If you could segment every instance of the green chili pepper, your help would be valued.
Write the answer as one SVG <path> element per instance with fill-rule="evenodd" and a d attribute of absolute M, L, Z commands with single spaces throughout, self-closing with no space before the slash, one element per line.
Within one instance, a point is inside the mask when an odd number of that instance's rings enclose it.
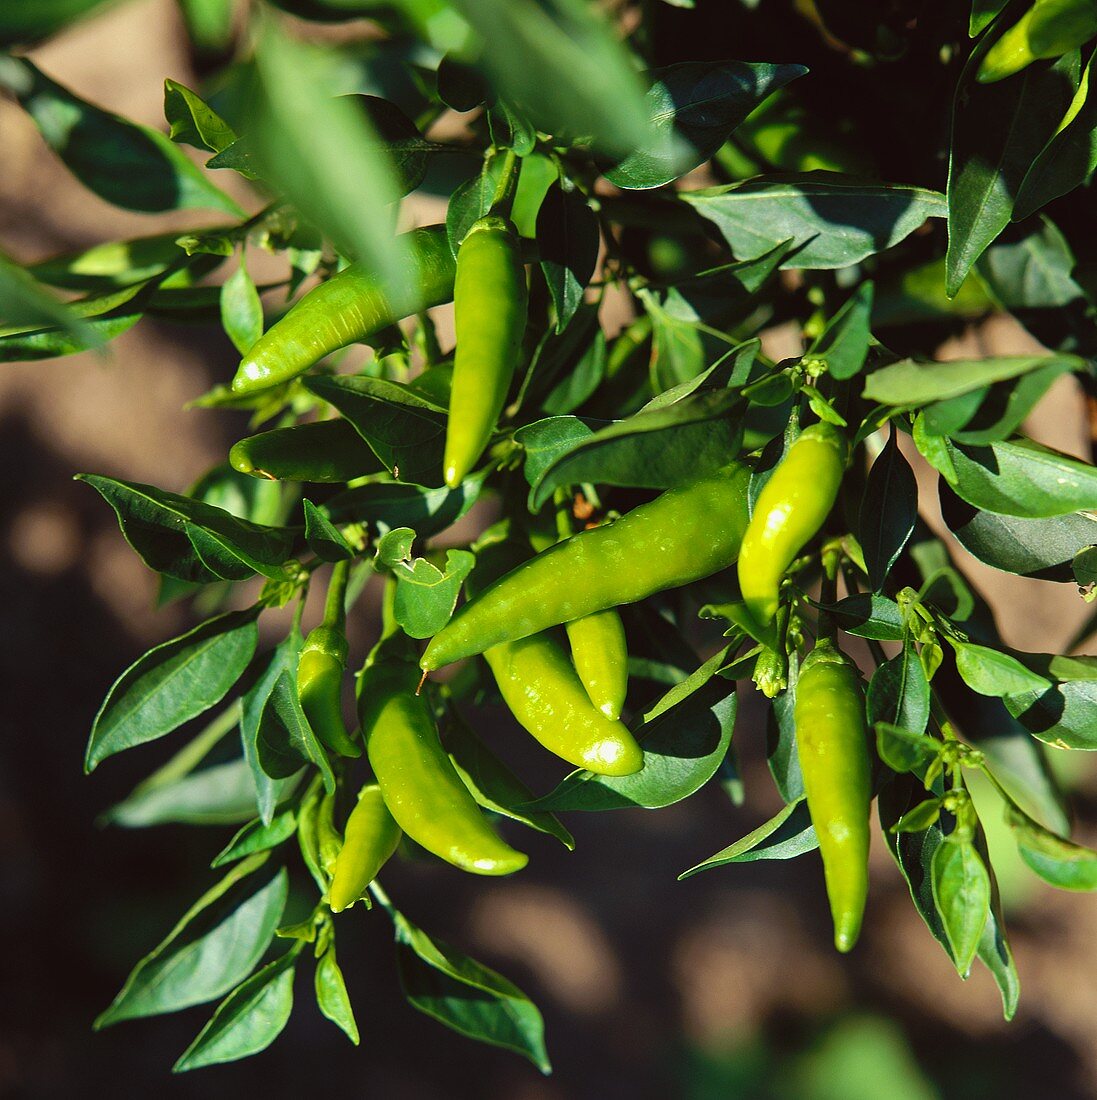
<path fill-rule="evenodd" d="M 359 757 L 361 748 L 347 731 L 342 714 L 342 682 L 349 648 L 345 634 L 345 611 L 343 606 L 350 563 L 342 560 L 334 566 L 328 592 L 324 620 L 306 638 L 297 668 L 297 687 L 302 709 L 313 731 L 323 744 L 333 751 L 348 757 Z"/>
<path fill-rule="evenodd" d="M 427 697 L 416 695 L 419 677 L 413 662 L 386 655 L 382 641 L 363 670 L 359 682 L 359 714 L 369 760 L 386 805 L 400 828 L 425 849 L 462 870 L 485 875 L 506 875 L 522 869 L 529 858 L 503 841 L 483 816 L 441 744 Z"/>
<path fill-rule="evenodd" d="M 844 953 L 854 946 L 860 930 L 868 888 L 869 812 L 871 797 L 870 763 L 867 749 L 864 696 L 858 671 L 832 642 L 822 640 L 805 660 L 797 680 L 794 713 L 798 754 L 811 818 L 819 842 L 834 925 L 836 948 Z"/>
<path fill-rule="evenodd" d="M 484 451 L 501 413 L 520 354 L 527 309 L 527 289 L 517 233 L 510 220 L 491 213 L 476 221 L 460 245 L 457 258 L 454 297 L 456 347 L 444 459 L 445 483 L 453 489 L 464 480 Z"/>
<path fill-rule="evenodd" d="M 628 674 L 628 650 L 623 624 L 616 608 L 608 608 L 565 624 L 574 666 L 591 702 L 611 720 L 619 719 L 627 696 Z M 530 542 L 539 551 L 546 549 L 556 541 L 570 538 L 573 534 L 566 490 L 556 494 L 556 540 L 541 531 L 531 531 Z"/>
<path fill-rule="evenodd" d="M 372 783 L 362 787 L 357 802 L 346 823 L 344 840 L 333 868 L 329 899 L 331 910 L 337 913 L 351 906 L 366 894 L 369 885 L 397 848 L 402 833 L 385 804 L 378 784 Z"/>
<path fill-rule="evenodd" d="M 1078 47 L 1097 35 L 1097 5 L 1091 0 L 1039 0 L 996 41 L 984 57 L 977 74 L 977 80 L 982 83 L 995 82 L 1022 70 L 1037 60 L 1056 58 Z"/>
<path fill-rule="evenodd" d="M 231 385 L 235 394 L 246 395 L 289 381 L 334 350 L 363 339 L 408 315 L 451 300 L 454 289 L 455 264 L 444 225 L 414 229 L 403 236 L 414 271 L 411 281 L 417 292 L 416 300 L 403 310 L 394 309 L 374 274 L 354 263 L 308 293 L 281 319 L 262 336 L 243 358 Z"/>
<path fill-rule="evenodd" d="M 592 702 L 582 681 L 561 646 L 547 633 L 542 633 L 493 646 L 483 653 L 506 704 L 520 725 L 550 752 L 577 766 L 604 775 L 627 775 L 639 770 L 643 762 L 643 752 L 626 726 L 605 716 Z M 476 567 L 465 586 L 470 597 L 527 557 L 514 543 L 494 543 L 480 550 Z"/>
<path fill-rule="evenodd" d="M 738 563 L 738 574 L 742 595 L 748 611 L 759 627 L 768 628 L 777 612 L 781 579 L 798 553 L 820 528 L 832 509 L 840 486 L 848 451 L 844 436 L 830 424 L 818 423 L 804 430 L 792 445 L 761 491 L 742 542 Z"/>
<path fill-rule="evenodd" d="M 318 850 L 320 865 L 327 877 L 331 878 L 340 852 L 343 846 L 343 837 L 334 824 L 335 796 L 334 792 L 325 794 L 319 805 L 316 822 Z"/>
<path fill-rule="evenodd" d="M 383 472 L 384 466 L 369 446 L 347 420 L 340 418 L 269 430 L 238 441 L 229 451 L 229 463 L 239 472 L 260 478 L 317 483 L 342 483 L 363 475 Z"/>
<path fill-rule="evenodd" d="M 473 600 L 469 601 L 432 640 L 422 656 L 421 667 L 429 671 L 504 642 L 513 641 L 603 610 L 639 601 L 653 594 L 707 577 L 735 562 L 747 521 L 749 469 L 735 462 L 719 472 L 668 491 L 612 523 L 574 535 L 513 570 Z"/>

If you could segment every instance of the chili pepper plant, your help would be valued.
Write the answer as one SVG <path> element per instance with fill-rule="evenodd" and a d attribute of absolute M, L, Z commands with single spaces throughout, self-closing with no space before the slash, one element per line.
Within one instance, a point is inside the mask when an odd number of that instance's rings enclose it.
<path fill-rule="evenodd" d="M 86 102 L 24 50 L 99 5 L 13 0 L 0 11 L 0 88 L 23 107 L 57 156 L 88 191 L 129 211 L 186 213 L 191 227 L 24 264 L 0 257 L 0 359 L 49 359 L 101 348 L 143 319 L 220 321 L 241 365 L 191 404 L 231 419 L 240 440 L 217 466 L 156 487 L 97 472 L 77 475 L 116 512 L 122 536 L 197 624 L 138 658 L 108 689 L 87 741 L 86 771 L 161 738 L 174 754 L 111 813 L 115 821 L 178 821 L 197 800 L 239 826 L 210 846 L 210 887 L 126 979 L 98 1028 L 208 1002 L 212 1015 L 174 1067 L 185 1071 L 258 1053 L 275 1040 L 291 1014 L 295 971 L 313 972 L 316 1007 L 357 1044 L 360 1031 L 335 950 L 360 920 L 391 921 L 406 999 L 437 1022 L 550 1067 L 540 1011 L 512 982 L 413 924 L 398 908 L 405 858 L 428 861 L 440 906 L 456 874 L 520 874 L 535 830 L 573 849 L 583 813 L 671 806 L 736 770 L 736 745 L 763 744 L 783 809 L 744 837 L 718 836 L 681 875 L 750 875 L 740 862 L 795 857 L 823 866 L 841 950 L 874 923 L 867 848 L 887 846 L 921 919 L 961 974 L 988 967 L 1011 1017 L 1020 991 L 983 827 L 966 787 L 973 771 L 988 777 L 1024 862 L 1063 890 L 1097 890 L 1097 853 L 1071 839 L 1071 813 L 1048 756 L 1097 748 L 1097 658 L 1075 653 L 1097 627 L 1094 614 L 1052 655 L 1003 639 L 965 561 L 1093 595 L 1097 571 L 1097 468 L 1025 435 L 1026 417 L 1057 382 L 1097 409 L 1097 250 L 1089 180 L 1097 161 L 1091 2 L 844 3 L 838 0 L 587 4 L 582 0 L 179 0 L 202 82 L 164 75 L 165 129 L 151 129 Z M 994 312 L 1009 312 L 1040 348 L 1027 355 L 937 361 L 943 340 Z M 544 745 L 545 771 L 517 775 L 476 728 L 487 704 Z M 383 637 L 369 654 L 349 648 L 344 625 L 369 584 L 384 586 Z M 260 646 L 259 619 L 292 608 L 282 641 Z M 767 721 L 736 722 L 740 697 L 758 691 Z M 305 623 L 305 595 L 318 588 L 324 619 Z M 555 785 L 552 753 L 577 767 Z"/>

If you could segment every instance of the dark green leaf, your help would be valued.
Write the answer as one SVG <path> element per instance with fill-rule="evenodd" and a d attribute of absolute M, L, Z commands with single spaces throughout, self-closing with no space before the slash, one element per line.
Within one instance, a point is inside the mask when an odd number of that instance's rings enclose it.
<path fill-rule="evenodd" d="M 1032 671 L 1014 657 L 993 648 L 949 639 L 955 651 L 957 670 L 967 685 L 979 694 L 996 697 L 1042 691 L 1050 686 L 1046 678 Z"/>
<path fill-rule="evenodd" d="M 688 192 L 681 197 L 718 228 L 739 260 L 756 257 L 791 239 L 795 248 L 782 265 L 786 268 L 830 269 L 849 266 L 896 245 L 931 217 L 946 217 L 946 200 L 936 192 L 909 186 L 854 181 L 833 172 L 812 172 L 792 177 L 762 177 L 716 189 Z"/>
<path fill-rule="evenodd" d="M 598 255 L 600 239 L 598 219 L 578 189 L 567 191 L 558 183 L 550 187 L 541 205 L 536 224 L 536 235 L 541 267 L 556 309 L 556 333 L 562 332 L 583 300 L 584 291 L 594 271 Z"/>
<path fill-rule="evenodd" d="M 284 1029 L 292 1010 L 294 969 L 301 946 L 296 946 L 239 985 L 218 1007 L 209 1021 L 173 1067 L 173 1072 L 183 1072 L 204 1066 L 238 1060 L 266 1049 Z"/>
<path fill-rule="evenodd" d="M 129 828 L 138 828 L 167 823 L 183 823 L 195 825 L 237 824 L 250 818 L 254 813 L 256 802 L 256 790 L 246 761 L 241 758 L 190 773 L 174 781 L 136 792 L 110 809 L 106 818 L 111 822 Z"/>
<path fill-rule="evenodd" d="M 314 976 L 314 986 L 317 1004 L 322 1014 L 342 1030 L 354 1045 L 359 1045 L 360 1039 L 359 1032 L 341 970 L 337 962 L 334 943 L 317 960 Z"/>
<path fill-rule="evenodd" d="M 909 640 L 904 646 L 903 652 L 879 665 L 872 676 L 867 693 L 867 711 L 870 724 L 886 723 L 917 735 L 926 733 L 930 714 L 930 686 L 913 644 Z"/>
<path fill-rule="evenodd" d="M 991 884 L 987 870 L 973 843 L 946 839 L 933 854 L 931 879 L 934 902 L 952 950 L 953 960 L 960 975 L 966 977 L 977 952 L 988 917 L 991 897 Z"/>
<path fill-rule="evenodd" d="M 283 528 L 263 526 L 239 519 L 220 508 L 147 485 L 81 473 L 77 477 L 99 491 L 116 512 L 124 537 L 150 568 L 185 581 L 204 583 L 219 579 L 242 579 L 256 572 L 273 579 L 287 578 L 286 563 L 292 549 L 292 533 Z"/>
<path fill-rule="evenodd" d="M 95 107 L 49 79 L 28 58 L 9 56 L 0 59 L 0 86 L 14 95 L 31 116 L 49 145 L 81 183 L 107 201 L 129 210 L 156 212 L 191 207 L 214 209 L 238 216 L 243 213 L 235 202 L 207 180 L 204 174 L 165 135 Z"/>
<path fill-rule="evenodd" d="M 441 488 L 431 489 L 416 485 L 385 483 L 371 484 L 348 490 L 326 502 L 322 508 L 328 519 L 336 523 L 368 523 L 384 530 L 400 527 L 413 527 L 421 538 L 428 538 L 454 523 L 464 515 L 478 499 L 483 483 L 483 476 L 473 474 L 456 489 Z"/>
<path fill-rule="evenodd" d="M 306 498 L 302 502 L 305 519 L 305 537 L 310 549 L 319 557 L 325 561 L 334 562 L 348 559 L 354 556 L 354 549 L 336 526 L 330 522 L 321 510 Z"/>
<path fill-rule="evenodd" d="M 559 811 L 566 810 L 607 810 L 630 806 L 657 808 L 669 805 L 691 795 L 713 776 L 728 751 L 737 707 L 737 696 L 724 680 L 710 680 L 675 706 L 658 712 L 634 731 L 644 750 L 644 764 L 640 771 L 628 776 L 612 777 L 598 775 L 582 770 L 571 773 L 552 792 L 530 804 L 526 809 Z"/>
<path fill-rule="evenodd" d="M 527 1058 L 545 1074 L 552 1070 L 545 1049 L 541 1014 L 524 993 L 505 978 L 413 925 L 397 911 L 389 910 L 395 926 L 399 975 L 407 1000 L 416 1008 L 462 1034 L 474 1039 L 511 1050 Z"/>
<path fill-rule="evenodd" d="M 1075 261 L 1068 244 L 1057 228 L 1044 217 L 1003 234 L 977 261 L 977 271 L 997 301 L 1004 307 L 1012 310 L 1060 308 L 1083 296 L 1083 291 L 1071 276 Z"/>
<path fill-rule="evenodd" d="M 734 61 L 713 62 L 683 62 L 650 72 L 652 82 L 646 97 L 652 134 L 648 142 L 636 147 L 622 162 L 605 174 L 610 182 L 622 188 L 646 189 L 666 184 L 708 160 L 734 130 L 769 94 L 808 72 L 804 66 L 753 64 Z"/>
<path fill-rule="evenodd" d="M 127 669 L 110 689 L 94 721 L 86 753 L 85 768 L 90 772 L 103 760 L 117 752 L 164 736 L 216 704 L 238 680 L 254 654 L 258 636 L 256 623 L 259 607 L 215 617 L 174 639 L 155 647 Z"/>
<path fill-rule="evenodd" d="M 1006 819 L 1013 832 L 1021 857 L 1034 872 L 1046 881 L 1062 889 L 1081 891 L 1097 891 L 1097 851 L 1056 835 L 1013 807 L 1007 807 Z"/>
<path fill-rule="evenodd" d="M 854 377 L 863 368 L 871 342 L 870 321 L 873 307 L 874 289 L 871 281 L 862 284 L 829 321 L 802 358 L 805 367 L 821 364 L 834 379 L 844 380 Z"/>
<path fill-rule="evenodd" d="M 479 174 L 459 186 L 450 197 L 446 215 L 447 237 L 454 255 L 474 223 L 487 214 L 492 205 L 499 182 L 504 161 L 500 155 L 487 160 Z"/>
<path fill-rule="evenodd" d="M 256 819 L 245 825 L 235 834 L 228 844 L 212 861 L 211 867 L 219 867 L 254 853 L 267 851 L 282 843 L 296 832 L 297 824 L 295 810 L 287 809 L 276 815 L 268 824 L 264 824 L 261 819 Z M 254 803 L 254 787 L 251 795 Z"/>
<path fill-rule="evenodd" d="M 164 113 L 169 126 L 171 140 L 218 153 L 236 141 L 236 133 L 218 114 L 193 91 L 177 81 L 166 79 Z"/>
<path fill-rule="evenodd" d="M 881 591 L 891 570 L 914 530 L 918 509 L 918 486 L 912 469 L 900 450 L 896 431 L 893 426 L 888 442 L 873 464 L 868 476 L 861 506 L 858 532 L 869 577 L 875 591 Z"/>
<path fill-rule="evenodd" d="M 787 805 L 773 818 L 736 842 L 680 875 L 678 879 L 685 879 L 701 871 L 729 864 L 772 859 L 790 859 L 817 849 L 818 842 L 806 803 L 802 798 Z"/>
<path fill-rule="evenodd" d="M 334 779 L 326 754 L 316 738 L 301 708 L 294 675 L 289 670 L 281 672 L 271 689 L 259 721 L 256 741 L 258 760 L 264 772 L 273 779 L 285 779 L 296 774 L 303 765 L 312 764 L 318 768 L 328 791 L 334 791 Z"/>
<path fill-rule="evenodd" d="M 451 720 L 447 728 L 446 747 L 459 774 L 479 805 L 491 811 L 520 822 L 534 829 L 556 837 L 570 850 L 574 850 L 575 843 L 571 834 L 555 816 L 549 813 L 528 812 L 518 808 L 534 800 L 534 794 L 491 750 L 472 730 L 466 723 L 451 712 Z"/>
<path fill-rule="evenodd" d="M 128 1019 L 172 1012 L 217 998 L 242 980 L 254 967 L 266 949 L 281 918 L 287 895 L 288 881 L 284 869 L 250 897 L 234 887 L 264 863 L 268 854 L 260 853 L 237 865 L 189 909 L 168 936 L 137 964 L 111 1005 L 94 1022 L 97 1029 Z"/>
<path fill-rule="evenodd" d="M 32 43 L 52 34 L 103 5 L 106 0 L 28 0 L 7 0 L 0 11 L 0 47 L 6 48 L 18 44 Z"/>
<path fill-rule="evenodd" d="M 1027 170 L 1056 129 L 1072 99 L 1078 80 L 1078 56 L 1075 52 L 1051 67 L 1034 65 L 1008 79 L 988 84 L 979 83 L 975 76 L 994 37 L 993 33 L 982 38 L 971 54 L 958 83 L 953 110 L 948 189 L 949 238 L 946 289 L 950 297 L 959 290 L 973 264 L 1010 221 L 1015 197 Z"/>
<path fill-rule="evenodd" d="M 877 749 L 879 757 L 892 771 L 899 773 L 914 772 L 939 755 L 941 743 L 926 735 L 909 731 L 904 728 L 885 721 L 877 721 L 875 726 Z"/>
<path fill-rule="evenodd" d="M 1005 701 L 1006 709 L 1039 739 L 1062 748 L 1097 749 L 1097 723 L 1093 722 L 1097 710 L 1097 681 L 1073 681 L 1054 686 L 1042 692 L 1036 690 L 1007 697 Z"/>
<path fill-rule="evenodd" d="M 842 630 L 852 635 L 876 640 L 901 641 L 905 635 L 901 611 L 895 601 L 886 596 L 858 593 L 843 598 L 833 605 L 819 605 L 821 609 L 827 611 Z"/>
<path fill-rule="evenodd" d="M 1071 561 L 1083 549 L 1097 542 L 1097 520 L 1083 513 L 1035 519 L 1003 515 L 978 510 L 960 499 L 941 478 L 939 488 L 943 516 L 949 528 L 966 550 L 980 560 L 998 569 L 1019 575 L 1068 582 L 1072 580 Z"/>

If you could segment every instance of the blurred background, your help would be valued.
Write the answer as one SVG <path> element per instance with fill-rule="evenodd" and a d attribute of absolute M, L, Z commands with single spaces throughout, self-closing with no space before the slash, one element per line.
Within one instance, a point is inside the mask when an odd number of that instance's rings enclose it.
<path fill-rule="evenodd" d="M 184 404 L 231 375 L 237 357 L 218 328 L 170 327 L 146 319 L 100 355 L 4 366 L 0 375 L 0 467 L 6 471 L 1 525 L 0 738 L 0 1096 L 185 1097 L 338 1095 L 494 1100 L 649 1097 L 827 1100 L 1097 1096 L 1097 899 L 1052 891 L 1020 865 L 1009 841 L 992 835 L 1023 990 L 1018 1018 L 1007 1026 L 991 979 L 980 969 L 964 984 L 918 918 L 881 842 L 873 853 L 873 889 L 863 942 L 849 959 L 834 955 L 818 859 L 726 867 L 677 884 L 676 875 L 763 822 L 779 805 L 765 769 L 763 724 L 745 686 L 736 733 L 746 787 L 745 805 L 735 809 L 717 783 L 667 811 L 571 815 L 578 851 L 569 854 L 551 838 L 526 833 L 532 864 L 516 881 L 484 882 L 436 865 L 404 864 L 385 878 L 409 917 L 509 975 L 544 1011 L 555 1076 L 545 1079 L 513 1055 L 467 1042 L 406 1006 L 399 990 L 386 918 L 355 909 L 339 921 L 339 953 L 363 1036 L 358 1050 L 312 1008 L 306 987 L 287 1030 L 269 1051 L 243 1062 L 172 1078 L 168 1068 L 210 1014 L 206 1006 L 93 1034 L 90 1026 L 138 959 L 213 880 L 207 863 L 231 835 L 232 827 L 101 828 L 95 818 L 180 745 L 180 735 L 116 759 L 86 779 L 80 768 L 88 727 L 109 684 L 142 651 L 190 625 L 185 605 L 155 609 L 156 579 L 126 546 L 108 507 L 72 474 L 86 470 L 183 491 L 246 430 L 244 414 L 183 409 Z M 198 83 L 171 0 L 140 0 L 75 27 L 31 54 L 43 69 L 95 103 L 159 127 L 163 77 Z M 1 100 L 0 244 L 22 262 L 95 243 L 192 225 L 194 218 L 132 215 L 98 201 L 65 173 L 19 108 Z M 1086 613 L 1073 587 L 994 574 L 959 551 L 960 559 L 992 599 L 1007 643 L 1026 650 L 1058 651 Z M 1028 431 L 1063 450 L 1088 455 L 1088 431 L 1078 393 L 1067 379 L 1043 405 Z M 1018 353 L 1034 345 L 1008 317 L 996 317 L 951 339 L 939 355 Z M 1082 843 L 1097 842 L 1097 771 L 1075 753 L 1068 773 Z M 544 775 L 545 757 L 504 726 L 500 742 L 517 771 Z M 351 616 L 353 653 L 363 656 L 375 630 L 367 605 Z M 799 352 L 797 332 L 767 333 L 773 357 Z M 443 207 L 427 197 L 411 217 L 436 221 Z"/>

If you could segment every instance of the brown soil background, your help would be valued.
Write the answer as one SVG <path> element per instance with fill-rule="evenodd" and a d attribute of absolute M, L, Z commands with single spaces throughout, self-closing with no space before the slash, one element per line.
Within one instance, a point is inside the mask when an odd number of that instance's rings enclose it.
<path fill-rule="evenodd" d="M 155 579 L 124 543 L 108 508 L 71 474 L 90 470 L 182 491 L 245 430 L 240 414 L 182 411 L 185 402 L 231 375 L 236 358 L 226 338 L 214 329 L 142 323 L 100 355 L 4 366 L 0 372 L 0 467 L 8 471 L 0 524 L 4 627 L 0 635 L 0 927 L 6 932 L 0 978 L 0 1095 L 47 1097 L 179 1097 L 343 1095 L 501 1100 L 758 1096 L 717 1070 L 757 1046 L 792 1060 L 847 1014 L 878 1014 L 894 1022 L 933 1084 L 928 1096 L 968 1097 L 1097 1097 L 1097 901 L 1053 891 L 1017 869 L 1010 928 L 1024 991 L 1017 1021 L 1003 1024 L 994 987 L 984 971 L 962 984 L 917 917 L 881 842 L 875 846 L 873 890 L 864 941 L 849 960 L 832 953 L 817 861 L 749 865 L 675 883 L 676 874 L 760 823 L 774 808 L 756 705 L 744 697 L 737 734 L 747 783 L 747 805 L 735 810 L 715 786 L 671 810 L 574 817 L 579 849 L 569 856 L 551 840 L 532 837 L 530 868 L 516 881 L 487 883 L 419 865 L 399 870 L 389 887 L 410 916 L 507 973 L 542 1005 L 557 1073 L 546 1081 L 509 1054 L 469 1044 L 404 1006 L 396 984 L 386 919 L 354 912 L 339 923 L 340 954 L 364 1038 L 356 1051 L 313 1009 L 307 967 L 292 1022 L 276 1045 L 256 1059 L 173 1079 L 167 1069 L 209 1015 L 203 1008 L 91 1035 L 90 1022 L 112 997 L 128 969 L 211 880 L 206 866 L 230 830 L 165 827 L 140 833 L 98 829 L 93 818 L 178 747 L 178 738 L 112 761 L 89 779 L 80 775 L 85 734 L 107 685 L 140 651 L 186 627 L 185 609 L 154 610 Z M 1 101 L 0 246 L 24 261 L 107 240 L 194 225 L 195 216 L 149 217 L 116 210 L 83 191 L 48 151 L 20 109 Z M 163 77 L 196 83 L 173 3 L 141 0 L 107 12 L 33 52 L 44 70 L 94 102 L 157 126 Z M 1055 651 L 1085 615 L 1073 587 L 1006 577 L 961 556 L 995 604 L 1006 639 L 1021 649 Z M 1038 439 L 1084 454 L 1086 429 L 1077 391 L 1066 381 L 1028 426 Z M 941 350 L 941 355 L 1017 353 L 1032 343 L 1010 318 L 999 316 Z M 1097 840 L 1097 785 L 1087 758 L 1074 760 L 1080 837 Z M 513 738 L 507 749 L 516 765 L 547 784 L 542 757 Z M 360 654 L 374 626 L 365 611 L 351 624 Z M 771 348 L 787 347 L 797 334 L 774 332 Z"/>

